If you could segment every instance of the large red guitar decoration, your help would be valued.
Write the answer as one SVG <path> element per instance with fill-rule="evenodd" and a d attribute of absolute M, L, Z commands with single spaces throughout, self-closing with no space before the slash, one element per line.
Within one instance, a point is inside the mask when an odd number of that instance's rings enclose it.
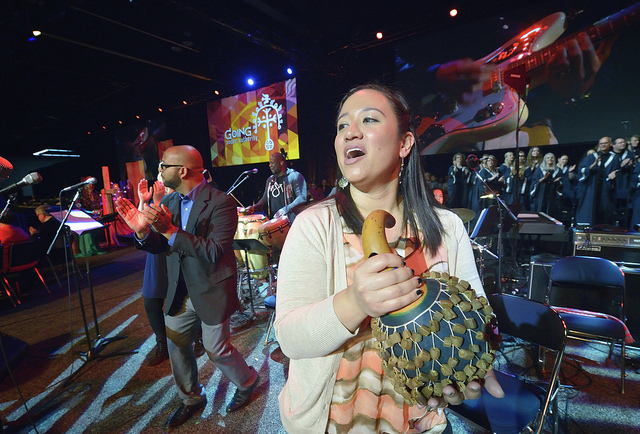
<path fill-rule="evenodd" d="M 495 68 L 489 80 L 484 83 L 481 90 L 463 95 L 462 101 L 446 101 L 429 117 L 421 117 L 416 131 L 419 137 L 422 155 L 451 152 L 458 146 L 496 138 L 515 130 L 517 124 L 523 125 L 528 116 L 528 111 L 521 99 L 514 83 L 521 82 L 523 89 L 526 75 L 532 71 L 544 66 L 559 46 L 563 45 L 571 36 L 555 42 L 565 29 L 566 15 L 560 11 L 534 24 L 495 51 L 475 62 L 482 65 L 494 65 Z M 594 43 L 610 36 L 625 26 L 629 26 L 640 18 L 640 2 L 598 22 L 584 30 Z"/>

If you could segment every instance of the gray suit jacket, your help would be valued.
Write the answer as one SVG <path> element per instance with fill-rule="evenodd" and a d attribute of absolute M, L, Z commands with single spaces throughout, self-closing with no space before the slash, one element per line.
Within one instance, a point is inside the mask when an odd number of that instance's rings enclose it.
<path fill-rule="evenodd" d="M 186 231 L 181 230 L 180 213 L 180 194 L 173 193 L 165 197 L 161 203 L 167 206 L 173 215 L 173 224 L 179 227 L 173 246 L 169 246 L 167 239 L 152 231 L 144 241 L 138 240 L 138 247 L 152 253 L 167 252 L 167 269 L 168 285 L 165 309 L 168 315 L 175 315 L 182 304 L 182 300 L 176 293 L 181 268 L 189 295 L 196 311 L 201 320 L 210 325 L 218 324 L 229 318 L 239 307 L 236 276 L 237 271 L 236 260 L 232 245 L 238 222 L 236 205 L 231 197 L 207 184 L 196 196 L 188 220 Z"/>

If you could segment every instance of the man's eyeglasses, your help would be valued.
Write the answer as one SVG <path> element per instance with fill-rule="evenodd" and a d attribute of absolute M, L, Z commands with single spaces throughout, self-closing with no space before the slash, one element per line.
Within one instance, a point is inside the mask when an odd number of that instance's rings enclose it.
<path fill-rule="evenodd" d="M 159 169 L 162 171 L 166 170 L 167 168 L 176 167 L 186 167 L 183 165 L 171 164 L 159 163 Z"/>

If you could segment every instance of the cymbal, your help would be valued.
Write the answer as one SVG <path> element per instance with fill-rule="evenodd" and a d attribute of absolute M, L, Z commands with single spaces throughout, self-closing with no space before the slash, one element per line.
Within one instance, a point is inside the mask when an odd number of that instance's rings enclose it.
<path fill-rule="evenodd" d="M 471 221 L 475 217 L 476 213 L 472 210 L 464 208 L 454 208 L 450 210 L 458 215 L 461 219 L 462 219 L 463 223 L 467 223 Z"/>

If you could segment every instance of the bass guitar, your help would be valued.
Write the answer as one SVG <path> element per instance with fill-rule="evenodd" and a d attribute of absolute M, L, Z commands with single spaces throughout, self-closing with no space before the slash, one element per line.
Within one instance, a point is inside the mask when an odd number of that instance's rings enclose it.
<path fill-rule="evenodd" d="M 552 56 L 566 41 L 576 37 L 573 35 L 556 41 L 566 29 L 566 15 L 560 11 L 537 22 L 493 52 L 475 62 L 481 65 L 493 65 L 493 70 L 490 78 L 482 84 L 481 90 L 464 94 L 462 101 L 446 100 L 429 116 L 420 117 L 416 131 L 420 140 L 421 155 L 425 155 L 450 152 L 458 146 L 496 138 L 515 130 L 517 125 L 522 126 L 528 117 L 528 111 L 518 92 L 516 83 L 521 83 L 524 90 L 527 74 L 545 65 Z M 631 25 L 640 18 L 640 2 L 598 22 L 584 30 L 594 43 L 598 42 L 612 35 L 623 27 Z"/>

